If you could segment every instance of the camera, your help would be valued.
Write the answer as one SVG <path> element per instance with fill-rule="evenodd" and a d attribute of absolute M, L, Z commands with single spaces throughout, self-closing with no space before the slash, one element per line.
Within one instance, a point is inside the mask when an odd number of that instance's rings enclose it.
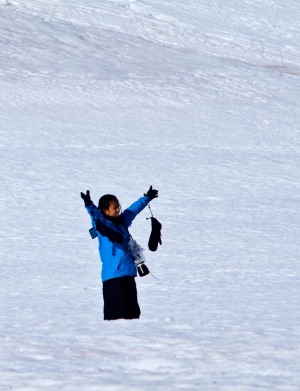
<path fill-rule="evenodd" d="M 149 270 L 147 266 L 146 266 L 144 262 L 140 262 L 142 263 L 137 264 L 137 268 L 139 276 L 141 277 L 145 276 L 149 274 Z"/>

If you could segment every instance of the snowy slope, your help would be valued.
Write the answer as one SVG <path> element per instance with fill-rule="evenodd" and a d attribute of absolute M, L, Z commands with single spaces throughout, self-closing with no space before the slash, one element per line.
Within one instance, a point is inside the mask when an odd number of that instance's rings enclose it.
<path fill-rule="evenodd" d="M 300 4 L 298 0 L 183 1 L 75 0 L 0 0 L 0 102 L 1 224 L 0 265 L 1 271 L 0 390 L 40 391 L 147 390 L 247 391 L 251 390 L 298 391 L 300 386 L 300 359 L 299 340 L 300 302 L 298 290 L 300 279 L 299 257 L 300 149 L 300 30 L 299 26 Z M 116 193 L 124 209 L 152 185 L 159 189 L 160 197 L 152 202 L 153 213 L 163 224 L 163 244 L 155 254 L 146 250 L 147 263 L 154 276 L 137 279 L 142 316 L 138 321 L 103 322 L 102 317 L 102 292 L 97 244 L 88 237 L 89 222 L 79 192 L 89 189 L 95 202 L 104 193 Z M 149 211 L 145 210 L 134 222 L 130 233 L 146 248 L 150 232 Z"/>

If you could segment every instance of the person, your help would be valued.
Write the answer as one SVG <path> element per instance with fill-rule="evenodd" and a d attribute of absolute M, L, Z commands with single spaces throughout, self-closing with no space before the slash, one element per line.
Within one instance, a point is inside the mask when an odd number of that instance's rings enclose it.
<path fill-rule="evenodd" d="M 104 315 L 104 320 L 129 319 L 138 319 L 141 313 L 137 297 L 137 292 L 135 278 L 137 275 L 137 265 L 139 261 L 135 259 L 136 254 L 134 254 L 130 245 L 133 241 L 139 249 L 142 250 L 140 246 L 133 240 L 128 230 L 132 222 L 139 213 L 147 206 L 149 202 L 158 197 L 158 191 L 154 189 L 150 185 L 149 191 L 121 213 L 121 206 L 116 196 L 109 194 L 103 195 L 99 200 L 98 207 L 92 202 L 89 190 L 84 193 L 81 192 L 81 197 L 84 201 L 86 209 L 91 218 L 93 228 L 96 232 L 99 243 L 99 252 L 102 265 L 101 277 L 103 285 Z"/>

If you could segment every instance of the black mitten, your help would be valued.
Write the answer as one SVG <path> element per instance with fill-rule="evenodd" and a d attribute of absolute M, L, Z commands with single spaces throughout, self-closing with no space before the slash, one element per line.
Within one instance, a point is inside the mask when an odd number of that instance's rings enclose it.
<path fill-rule="evenodd" d="M 99 220 L 98 220 L 96 224 L 96 230 L 102 235 L 108 237 L 109 240 L 114 243 L 122 244 L 124 241 L 124 236 L 120 233 L 110 228 L 103 223 Z"/>
<path fill-rule="evenodd" d="M 81 197 L 84 201 L 85 205 L 86 206 L 90 205 L 92 202 L 90 197 L 90 193 L 88 189 L 86 193 L 87 194 L 85 194 L 81 192 Z"/>
<path fill-rule="evenodd" d="M 153 199 L 158 197 L 158 190 L 152 189 L 152 187 L 151 185 L 147 193 L 144 194 L 144 195 L 149 197 L 150 201 L 153 200 Z"/>
<path fill-rule="evenodd" d="M 162 225 L 156 218 L 152 217 L 151 218 L 152 229 L 151 232 L 150 237 L 148 243 L 148 247 L 150 251 L 156 251 L 158 247 L 158 244 L 162 245 L 161 235 L 161 231 Z"/>

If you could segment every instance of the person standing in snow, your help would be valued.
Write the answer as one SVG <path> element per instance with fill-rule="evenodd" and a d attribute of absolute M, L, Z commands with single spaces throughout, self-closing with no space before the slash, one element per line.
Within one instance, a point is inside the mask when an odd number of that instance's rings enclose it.
<path fill-rule="evenodd" d="M 98 207 L 92 202 L 89 190 L 85 193 L 81 193 L 81 197 L 84 201 L 86 209 L 91 218 L 92 224 L 98 238 L 100 258 L 102 263 L 102 270 L 101 274 L 103 285 L 104 315 L 104 320 L 127 319 L 138 319 L 141 313 L 137 298 L 137 292 L 135 278 L 137 275 L 137 264 L 139 263 L 134 254 L 130 245 L 133 241 L 139 247 L 132 239 L 128 229 L 134 219 L 148 204 L 152 200 L 158 196 L 158 191 L 154 189 L 150 186 L 148 192 L 141 197 L 128 208 L 121 213 L 121 209 L 120 204 L 116 196 L 108 194 L 102 196 L 99 200 Z M 147 266 L 143 265 L 145 269 L 147 270 Z"/>

